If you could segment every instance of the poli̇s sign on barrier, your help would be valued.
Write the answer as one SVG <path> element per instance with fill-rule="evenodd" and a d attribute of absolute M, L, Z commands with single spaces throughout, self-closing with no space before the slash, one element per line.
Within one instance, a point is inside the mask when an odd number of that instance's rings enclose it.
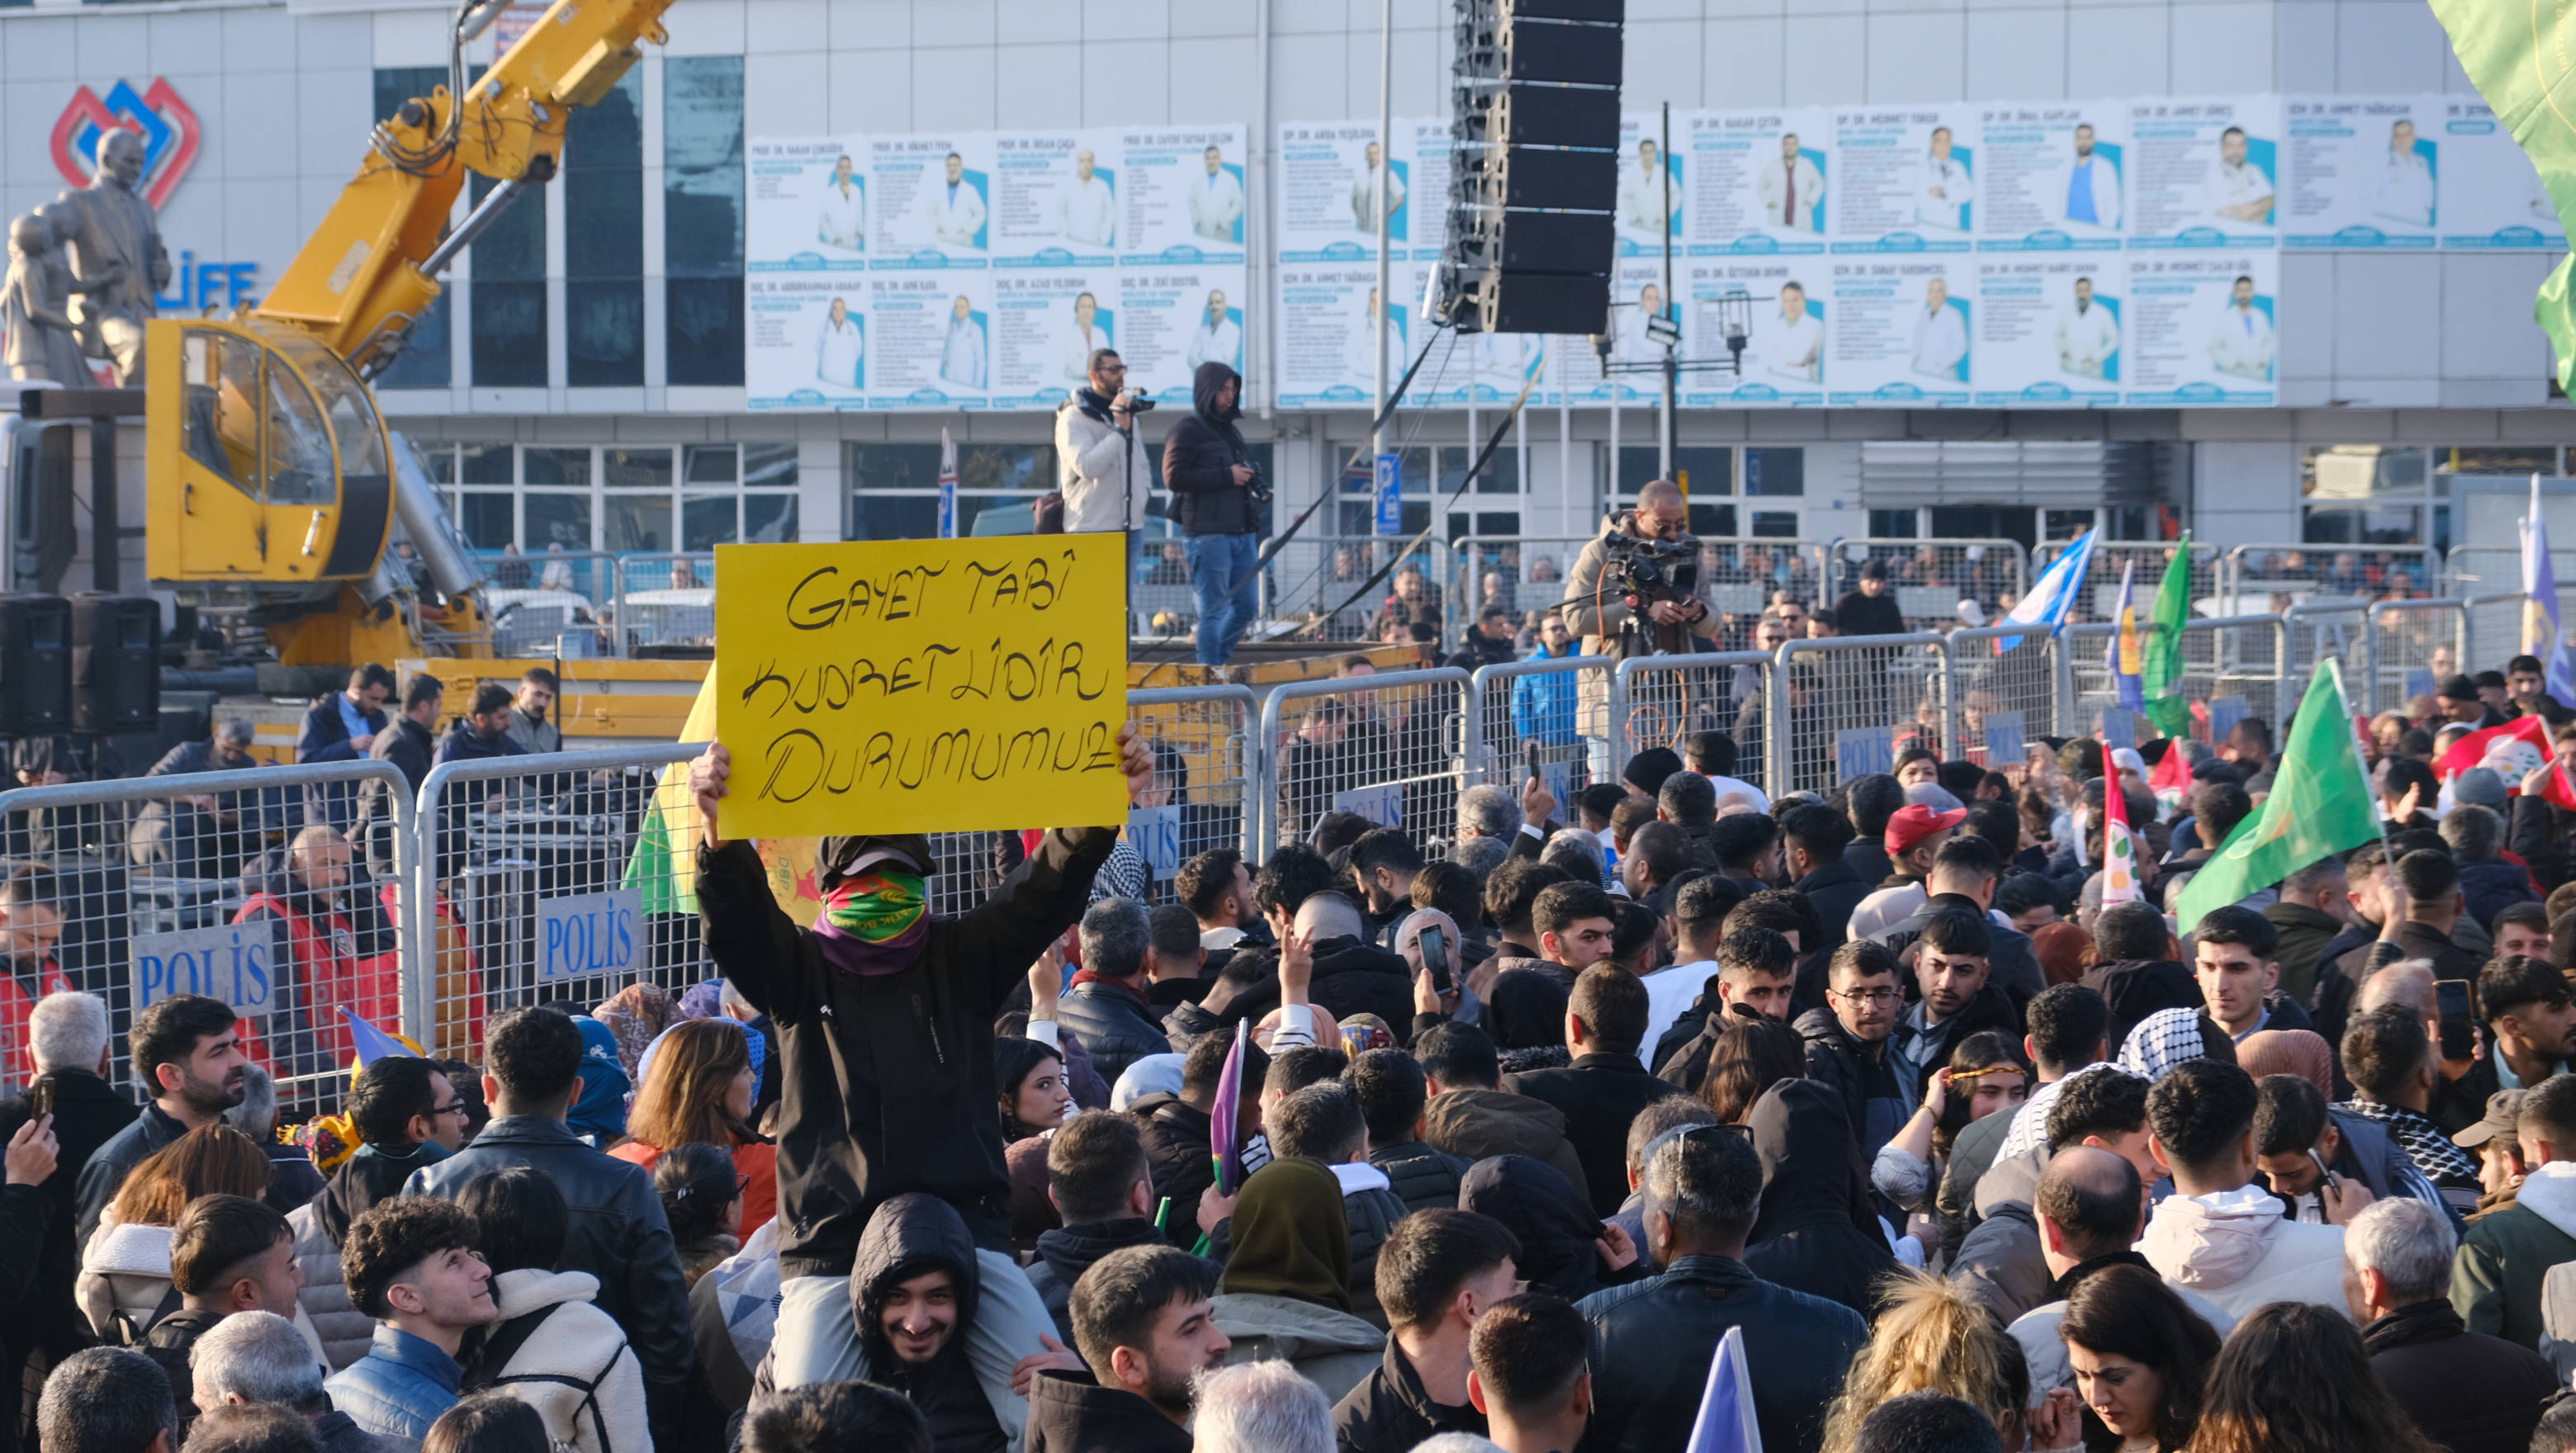
<path fill-rule="evenodd" d="M 599 893 L 544 899 L 538 904 L 538 982 L 557 983 L 603 975 L 628 975 L 639 962 L 641 909 L 639 893 L 632 888 Z"/>
<path fill-rule="evenodd" d="M 137 937 L 132 944 L 132 1006 L 136 1013 L 175 995 L 194 994 L 220 999 L 244 1019 L 260 1019 L 277 1006 L 278 985 L 274 972 L 274 944 L 269 923 L 232 925 Z"/>

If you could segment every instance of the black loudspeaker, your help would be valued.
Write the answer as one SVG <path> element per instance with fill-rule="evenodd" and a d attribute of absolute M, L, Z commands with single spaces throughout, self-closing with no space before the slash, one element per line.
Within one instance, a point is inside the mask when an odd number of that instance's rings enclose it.
<path fill-rule="evenodd" d="M 0 594 L 0 739 L 54 735 L 72 726 L 71 607 L 61 595 Z"/>
<path fill-rule="evenodd" d="M 1623 53 L 1624 0 L 1454 0 L 1453 157 L 1441 299 L 1450 325 L 1467 332 L 1590 334 L 1608 331 L 1620 125 L 1619 90 Z"/>
<path fill-rule="evenodd" d="M 160 699 L 159 654 L 161 627 L 159 603 L 149 597 L 83 593 L 71 601 L 72 630 L 73 726 L 76 731 L 102 733 L 158 732 Z"/>

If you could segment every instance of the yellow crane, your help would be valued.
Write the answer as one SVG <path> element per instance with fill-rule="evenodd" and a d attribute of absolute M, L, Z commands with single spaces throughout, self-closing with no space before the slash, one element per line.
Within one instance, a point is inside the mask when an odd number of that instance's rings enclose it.
<path fill-rule="evenodd" d="M 450 31 L 449 81 L 379 121 L 359 170 L 260 305 L 233 320 L 160 318 L 148 326 L 145 373 L 147 571 L 155 583 L 250 607 L 285 664 L 304 665 L 422 657 L 443 641 L 451 654 L 488 655 L 489 622 L 478 570 L 409 449 L 385 425 L 367 383 L 390 364 L 441 291 L 437 275 L 511 204 L 558 174 L 569 112 L 606 96 L 649 44 L 668 39 L 659 20 L 672 0 L 557 0 L 487 72 L 467 86 L 463 53 L 507 7 L 507 0 L 459 0 Z M 398 518 L 438 603 L 425 606 L 387 551 Z M 469 172 L 497 183 L 452 231 L 447 223 Z"/>

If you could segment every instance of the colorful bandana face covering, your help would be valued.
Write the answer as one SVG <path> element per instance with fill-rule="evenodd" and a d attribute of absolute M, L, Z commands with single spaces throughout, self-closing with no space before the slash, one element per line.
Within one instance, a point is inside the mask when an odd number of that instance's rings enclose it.
<path fill-rule="evenodd" d="M 814 928 L 824 956 L 842 971 L 865 976 L 899 972 L 915 963 L 931 928 L 923 876 L 885 863 L 864 868 L 839 881 L 826 895 L 823 910 Z"/>

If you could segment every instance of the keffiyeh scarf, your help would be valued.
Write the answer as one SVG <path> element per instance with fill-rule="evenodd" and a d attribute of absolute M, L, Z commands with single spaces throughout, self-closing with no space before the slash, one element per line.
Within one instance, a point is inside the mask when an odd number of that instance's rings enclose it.
<path fill-rule="evenodd" d="M 2386 1128 L 2418 1170 L 2438 1185 L 2465 1189 L 2479 1185 L 2479 1167 L 2466 1151 L 2457 1146 L 2433 1121 L 2414 1111 L 2360 1098 L 2336 1106 L 2367 1118 Z"/>
<path fill-rule="evenodd" d="M 2096 1062 L 2074 1072 L 2061 1080 L 2039 1086 L 2018 1109 L 1995 1157 L 1996 1164 L 2030 1151 L 2051 1149 L 2045 1127 L 2054 1101 L 2065 1086 L 2085 1076 L 2099 1072 L 2116 1072 L 2120 1067 L 2107 1062 Z"/>

